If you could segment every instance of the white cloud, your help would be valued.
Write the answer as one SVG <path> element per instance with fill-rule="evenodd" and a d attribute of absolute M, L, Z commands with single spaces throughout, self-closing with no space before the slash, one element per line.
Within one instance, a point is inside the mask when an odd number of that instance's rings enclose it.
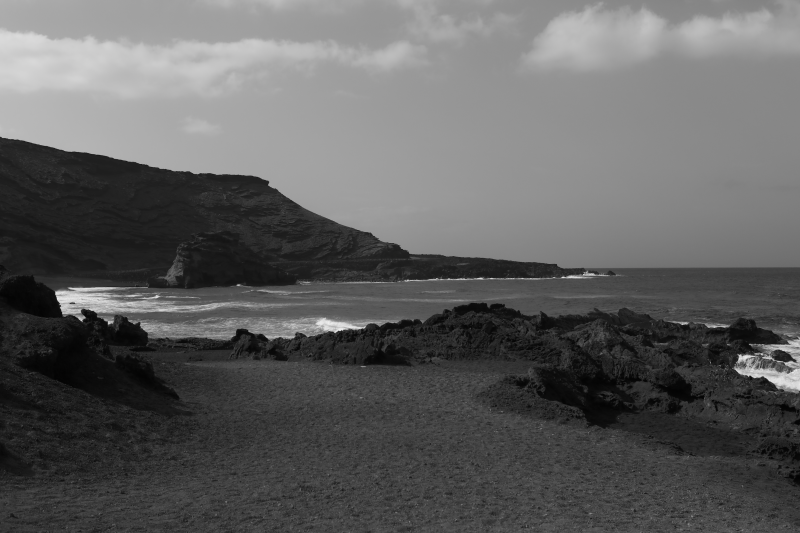
<path fill-rule="evenodd" d="M 194 135 L 200 135 L 211 136 L 219 134 L 221 132 L 221 128 L 218 124 L 213 124 L 203 119 L 192 117 L 187 117 L 183 122 L 181 129 L 186 133 Z"/>
<path fill-rule="evenodd" d="M 610 10 L 599 4 L 587 7 L 581 11 L 563 13 L 551 21 L 542 33 L 535 38 L 532 49 L 523 56 L 523 66 L 537 70 L 560 69 L 579 71 L 604 70 L 632 66 L 666 54 L 686 57 L 701 58 L 728 56 L 743 57 L 800 56 L 800 6 L 796 1 L 782 1 L 776 11 L 762 10 L 746 13 L 727 13 L 720 17 L 698 16 L 680 24 L 672 24 L 645 8 L 635 11 L 629 8 Z"/>
<path fill-rule="evenodd" d="M 420 3 L 412 7 L 414 19 L 409 26 L 410 33 L 418 39 L 436 43 L 444 43 L 458 45 L 462 45 L 469 36 L 477 36 L 488 37 L 497 32 L 505 30 L 513 26 L 515 19 L 508 15 L 499 12 L 487 20 L 477 15 L 464 20 L 457 20 L 451 15 L 439 13 L 433 5 Z"/>
<path fill-rule="evenodd" d="M 48 90 L 101 93 L 123 98 L 167 97 L 191 94 L 210 96 L 222 95 L 241 88 L 244 84 L 265 78 L 280 71 L 299 71 L 307 73 L 322 65 L 335 65 L 372 72 L 388 72 L 426 64 L 426 48 L 402 40 L 380 49 L 343 46 L 334 41 L 301 42 L 249 39 L 226 43 L 209 43 L 193 41 L 176 41 L 166 47 L 118 41 L 99 41 L 91 37 L 80 39 L 52 39 L 36 33 L 17 33 L 0 29 L 0 90 L 27 93 Z"/>
<path fill-rule="evenodd" d="M 377 2 L 392 6 L 411 14 L 412 19 L 407 27 L 411 36 L 419 40 L 440 44 L 444 43 L 458 45 L 462 45 L 469 36 L 480 36 L 487 37 L 498 31 L 509 28 L 516 20 L 512 17 L 500 12 L 486 19 L 476 14 L 464 20 L 459 20 L 448 14 L 440 14 L 440 7 L 446 4 L 467 4 L 471 6 L 487 7 L 498 0 L 201 0 L 208 4 L 228 8 L 240 6 L 263 7 L 278 11 L 285 11 L 304 8 L 324 12 L 340 13 L 350 8 Z"/>

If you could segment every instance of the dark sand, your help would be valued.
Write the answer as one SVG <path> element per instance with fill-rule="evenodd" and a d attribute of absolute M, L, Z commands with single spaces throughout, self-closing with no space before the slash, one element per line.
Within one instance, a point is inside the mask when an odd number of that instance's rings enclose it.
<path fill-rule="evenodd" d="M 129 462 L 98 462 L 74 471 L 52 467 L 27 478 L 0 472 L 0 530 L 5 531 L 401 531 L 765 531 L 800 531 L 800 490 L 754 459 L 735 454 L 737 443 L 719 455 L 687 455 L 653 438 L 612 429 L 559 424 L 510 413 L 494 412 L 474 396 L 508 373 L 524 370 L 524 366 L 499 363 L 446 363 L 441 366 L 363 368 L 300 362 L 226 361 L 227 352 L 153 354 L 157 371 L 178 392 L 191 416 L 156 417 L 149 435 L 145 424 L 127 441 L 108 428 L 99 429 L 112 445 L 109 454 L 131 454 Z M 691 445 L 693 430 L 678 429 L 687 445 Z"/>

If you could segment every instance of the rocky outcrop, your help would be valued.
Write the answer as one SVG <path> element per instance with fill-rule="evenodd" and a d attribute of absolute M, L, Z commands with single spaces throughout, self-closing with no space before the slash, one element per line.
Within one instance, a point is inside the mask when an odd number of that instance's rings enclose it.
<path fill-rule="evenodd" d="M 200 233 L 193 235 L 191 240 L 180 244 L 177 250 L 177 255 L 172 266 L 164 277 L 148 279 L 148 287 L 193 288 L 216 286 L 230 286 L 241 284 L 253 286 L 295 284 L 296 278 L 267 263 L 265 259 L 240 242 L 239 235 L 231 232 L 224 231 L 211 233 Z"/>
<path fill-rule="evenodd" d="M 781 391 L 764 377 L 756 379 L 739 374 L 735 369 L 741 353 L 753 353 L 748 341 L 786 342 L 777 335 L 761 328 L 751 321 L 740 319 L 727 328 L 710 328 L 695 324 L 683 325 L 663 321 L 624 308 L 615 314 L 595 310 L 586 315 L 549 317 L 543 313 L 531 317 L 499 304 L 468 304 L 431 316 L 426 321 L 409 320 L 307 337 L 301 336 L 253 344 L 241 353 L 254 353 L 255 346 L 293 358 L 299 358 L 341 364 L 422 364 L 453 360 L 500 360 L 528 362 L 528 373 L 508 377 L 481 394 L 482 399 L 502 410 L 521 410 L 541 417 L 603 424 L 623 413 L 650 412 L 672 415 L 702 422 L 714 422 L 749 435 L 785 439 L 800 446 L 800 394 Z M 756 367 L 786 372 L 786 364 L 767 358 L 751 357 Z M 791 478 L 793 466 L 784 472 Z"/>
<path fill-rule="evenodd" d="M 115 315 L 112 325 L 100 317 L 93 311 L 82 308 L 81 313 L 85 316 L 83 323 L 87 330 L 91 341 L 94 346 L 101 346 L 106 343 L 113 345 L 139 347 L 145 347 L 148 343 L 148 333 L 141 327 L 141 323 L 131 323 L 128 318 L 120 315 Z M 103 352 L 108 352 L 104 348 Z"/>
<path fill-rule="evenodd" d="M 152 365 L 143 360 L 133 361 L 124 358 L 115 364 L 107 343 L 128 344 L 147 344 L 147 335 L 138 324 L 131 324 L 125 317 L 115 316 L 114 324 L 109 325 L 90 310 L 84 310 L 84 323 L 72 316 L 61 317 L 57 300 L 54 295 L 55 307 L 50 307 L 50 314 L 59 309 L 59 316 L 48 316 L 38 308 L 25 309 L 25 305 L 12 305 L 15 299 L 0 298 L 0 376 L 8 374 L 8 365 L 21 367 L 99 396 L 114 398 L 130 405 L 141 405 L 143 396 L 149 394 L 140 390 L 142 384 L 148 389 L 175 397 L 175 393 L 161 383 L 152 371 Z M 25 302 L 39 302 L 39 297 L 44 294 L 44 302 L 51 303 L 49 297 L 52 291 L 29 276 L 11 276 L 6 273 L 5 281 L 14 280 L 14 296 Z"/>
<path fill-rule="evenodd" d="M 434 279 L 518 278 L 552 278 L 582 275 L 587 272 L 583 268 L 567 269 L 554 264 L 531 262 L 520 262 L 481 258 L 472 258 L 431 255 L 413 255 L 407 258 L 387 260 L 360 259 L 314 261 L 295 261 L 278 263 L 280 267 L 301 280 L 313 280 L 333 282 L 375 281 L 396 281 Z"/>
<path fill-rule="evenodd" d="M 33 276 L 21 275 L 12 275 L 0 264 L 0 297 L 4 298 L 12 307 L 20 311 L 37 316 L 58 318 L 62 317 L 61 308 L 54 291 L 42 283 L 36 282 Z"/>
<path fill-rule="evenodd" d="M 383 242 L 369 233 L 346 227 L 307 210 L 284 196 L 265 180 L 251 176 L 200 174 L 170 171 L 96 155 L 63 151 L 16 140 L 0 139 L 0 262 L 15 271 L 60 274 L 158 269 L 166 270 L 174 258 L 177 245 L 197 232 L 231 231 L 240 234 L 242 243 L 260 255 L 271 259 L 302 260 L 354 258 L 406 258 L 409 254 L 397 245 Z"/>
<path fill-rule="evenodd" d="M 146 346 L 148 342 L 148 333 L 141 327 L 141 323 L 131 323 L 128 318 L 120 315 L 115 315 L 113 323 L 109 327 L 112 342 L 116 344 L 127 346 Z"/>
<path fill-rule="evenodd" d="M 264 359 L 271 359 L 279 361 L 285 361 L 289 359 L 282 350 L 276 349 L 276 343 L 271 343 L 263 334 L 253 334 L 244 329 L 237 330 L 235 337 L 232 340 L 235 344 L 231 353 L 229 359 L 249 358 L 257 360 Z"/>

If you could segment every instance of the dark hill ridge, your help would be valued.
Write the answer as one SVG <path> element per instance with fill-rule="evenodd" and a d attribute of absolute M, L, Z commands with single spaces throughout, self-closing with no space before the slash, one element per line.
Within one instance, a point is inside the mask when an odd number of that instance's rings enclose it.
<path fill-rule="evenodd" d="M 170 171 L 96 155 L 63 151 L 17 140 L 0 139 L 0 260 L 12 270 L 54 273 L 75 273 L 106 270 L 167 269 L 174 259 L 176 247 L 195 233 L 228 230 L 239 234 L 244 244 L 263 256 L 277 260 L 309 260 L 353 258 L 406 258 L 409 254 L 397 245 L 383 242 L 370 234 L 341 225 L 305 209 L 269 186 L 269 182 L 252 176 L 200 174 Z"/>
<path fill-rule="evenodd" d="M 201 174 L 171 171 L 86 153 L 67 152 L 22 141 L 0 138 L 0 261 L 12 270 L 51 275 L 68 275 L 141 282 L 153 276 L 164 276 L 175 258 L 177 248 L 198 233 L 232 232 L 243 246 L 297 279 L 332 281 L 390 281 L 438 278 L 522 278 L 559 277 L 584 274 L 584 269 L 563 269 L 554 264 L 411 254 L 397 245 L 383 242 L 369 233 L 346 227 L 307 210 L 269 186 L 269 182 L 253 176 Z"/>

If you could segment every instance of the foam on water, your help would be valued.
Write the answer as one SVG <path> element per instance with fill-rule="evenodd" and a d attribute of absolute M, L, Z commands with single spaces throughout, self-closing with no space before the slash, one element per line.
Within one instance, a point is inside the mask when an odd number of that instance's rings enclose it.
<path fill-rule="evenodd" d="M 404 318 L 424 319 L 444 309 L 471 302 L 504 303 L 529 315 L 543 311 L 552 316 L 563 314 L 584 314 L 595 306 L 608 313 L 626 307 L 659 318 L 704 323 L 711 327 L 728 325 L 741 316 L 755 319 L 760 327 L 793 336 L 789 345 L 757 347 L 766 355 L 779 348 L 800 359 L 800 315 L 796 303 L 800 297 L 800 269 L 715 270 L 659 269 L 623 270 L 618 277 L 587 275 L 558 278 L 423 280 L 404 283 L 301 283 L 295 286 L 206 288 L 190 290 L 152 289 L 138 287 L 99 287 L 62 289 L 56 292 L 64 313 L 79 316 L 81 308 L 92 309 L 108 321 L 119 313 L 142 325 L 152 337 L 194 336 L 229 339 L 238 327 L 269 336 L 293 337 L 296 331 L 310 335 L 374 323 L 395 322 Z M 767 369 L 741 368 L 742 373 L 766 377 L 784 388 L 797 391 L 800 380 L 794 370 L 788 373 L 766 373 Z M 575 283 L 571 280 L 596 280 L 589 283 Z"/>
<path fill-rule="evenodd" d="M 753 347 L 757 352 L 757 356 L 740 356 L 735 369 L 740 374 L 756 378 L 764 377 L 776 385 L 780 389 L 792 392 L 800 392 L 800 347 L 800 336 L 790 336 L 787 340 L 789 344 L 765 345 L 754 345 Z M 771 353 L 776 350 L 781 350 L 791 355 L 795 361 L 785 363 L 792 371 L 787 373 L 769 369 L 750 368 L 751 364 L 760 357 L 771 358 Z"/>
<path fill-rule="evenodd" d="M 716 323 L 712 322 L 702 322 L 702 324 L 709 328 L 726 328 L 730 326 L 729 324 Z M 687 325 L 693 322 L 689 321 L 670 320 L 670 322 L 683 325 Z"/>
<path fill-rule="evenodd" d="M 355 325 L 347 322 L 337 321 L 331 320 L 326 318 L 322 318 L 314 324 L 327 332 L 332 332 L 350 329 L 360 329 L 364 326 Z"/>
<path fill-rule="evenodd" d="M 453 290 L 432 290 L 430 291 L 419 291 L 423 294 L 441 294 L 454 293 L 457 291 Z"/>
<path fill-rule="evenodd" d="M 160 337 L 180 338 L 185 337 L 202 337 L 220 339 L 230 338 L 236 329 L 243 328 L 255 333 L 261 333 L 270 338 L 282 337 L 291 338 L 298 332 L 311 336 L 323 333 L 362 328 L 366 323 L 360 325 L 348 322 L 333 320 L 323 317 L 304 317 L 293 319 L 286 319 L 278 317 L 247 317 L 245 318 L 210 318 L 195 320 L 180 321 L 168 323 L 146 320 L 142 320 L 142 326 L 153 338 Z"/>

